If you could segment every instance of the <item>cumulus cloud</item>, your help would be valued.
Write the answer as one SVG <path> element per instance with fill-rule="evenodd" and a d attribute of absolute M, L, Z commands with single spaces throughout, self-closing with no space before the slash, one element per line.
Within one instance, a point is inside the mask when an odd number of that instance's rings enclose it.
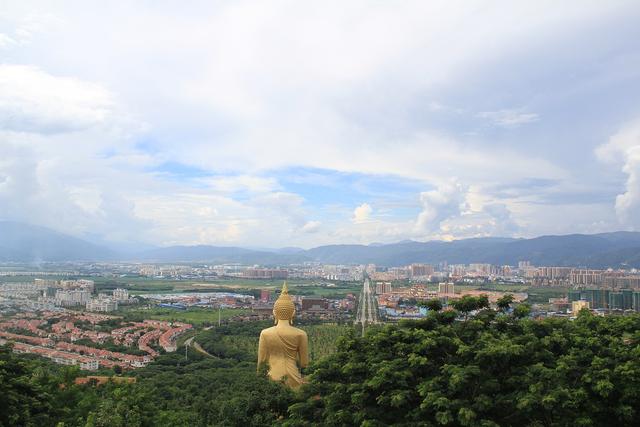
<path fill-rule="evenodd" d="M 584 89 L 625 87 L 608 43 L 597 43 L 573 64 L 555 60 L 574 50 L 575 39 L 590 41 L 599 33 L 612 35 L 619 22 L 637 22 L 637 4 L 621 2 L 616 8 L 602 2 L 545 2 L 489 4 L 474 9 L 461 2 L 348 3 L 233 2 L 211 6 L 210 2 L 196 2 L 188 9 L 165 3 L 160 5 L 132 2 L 117 5 L 95 2 L 45 4 L 16 0 L 0 17 L 0 45 L 4 59 L 0 77 L 0 217 L 31 221 L 79 234 L 93 232 L 119 239 L 126 235 L 152 243 L 221 243 L 275 246 L 357 241 L 366 242 L 449 235 L 456 236 L 513 233 L 517 227 L 555 226 L 549 205 L 536 220 L 536 201 L 529 189 L 513 185 L 531 180 L 557 183 L 577 178 L 569 163 L 581 163 L 562 154 L 547 155 L 547 147 L 555 148 L 557 128 L 540 129 L 555 119 L 544 108 L 561 101 L 565 110 L 577 111 L 589 95 Z M 280 173 L 293 168 L 359 174 L 365 180 L 382 175 L 419 184 L 411 193 L 388 198 L 394 189 L 344 195 L 320 194 L 317 183 L 300 181 L 287 187 Z M 498 127 L 514 128 L 538 121 L 539 140 L 497 140 Z M 551 65 L 554 78 L 586 70 L 598 74 L 568 80 L 541 81 L 536 65 Z M 469 186 L 485 189 L 502 185 L 514 189 L 508 194 L 484 194 L 476 201 Z M 172 162 L 199 173 L 181 175 L 159 167 Z M 615 51 L 626 59 L 626 69 L 634 69 L 633 57 L 623 43 Z M 616 147 L 611 153 L 634 167 L 629 153 Z M 620 201 L 620 211 L 629 210 L 633 192 Z M 534 82 L 527 89 L 507 80 L 515 74 L 518 81 Z M 582 150 L 580 137 L 565 136 Z M 35 8 L 46 17 L 31 19 Z M 479 120 L 493 124 L 475 130 Z M 418 197 L 419 188 L 436 188 Z M 356 200 L 370 201 L 353 210 Z M 620 40 L 636 40 L 628 34 L 621 34 Z M 602 66 L 584 67 L 590 60 Z M 635 187 L 630 171 L 628 188 Z M 583 122 L 582 134 L 591 133 Z"/>
<path fill-rule="evenodd" d="M 45 225 L 74 235 L 95 235 L 106 240 L 136 241 L 141 235 L 140 231 L 150 225 L 135 215 L 132 192 L 150 183 L 135 169 L 148 165 L 148 157 L 135 151 L 128 135 L 136 133 L 142 127 L 130 120 L 109 91 L 99 85 L 73 78 L 49 74 L 36 67 L 0 64 L 0 197 L 0 218 Z"/>
<path fill-rule="evenodd" d="M 372 207 L 367 203 L 363 203 L 354 209 L 352 218 L 352 222 L 356 224 L 360 224 L 365 223 L 370 220 L 370 216 L 373 211 Z"/>
<path fill-rule="evenodd" d="M 424 233 L 428 235 L 438 230 L 442 222 L 449 218 L 457 216 L 465 209 L 465 203 L 467 191 L 466 187 L 454 179 L 440 184 L 436 189 L 420 193 L 420 201 L 422 206 L 422 210 L 417 218 L 415 226 L 417 232 Z"/>
<path fill-rule="evenodd" d="M 6 131 L 46 133 L 57 133 L 84 130 L 91 127 L 110 123 L 115 107 L 115 102 L 111 94 L 105 89 L 98 85 L 66 77 L 56 77 L 32 66 L 12 65 L 0 65 L 0 128 Z"/>
<path fill-rule="evenodd" d="M 490 224 L 491 228 L 487 231 L 487 235 L 498 236 L 511 236 L 518 232 L 520 228 L 516 221 L 514 219 L 512 213 L 505 203 L 492 203 L 483 207 L 483 211 L 490 216 Z"/>
<path fill-rule="evenodd" d="M 625 192 L 616 196 L 615 207 L 616 213 L 619 220 L 623 225 L 636 229 L 640 229 L 640 188 L 640 119 L 636 119 L 622 127 L 622 129 L 611 137 L 607 143 L 601 146 L 596 150 L 596 154 L 601 160 L 612 163 L 622 165 L 622 172 L 626 175 Z"/>

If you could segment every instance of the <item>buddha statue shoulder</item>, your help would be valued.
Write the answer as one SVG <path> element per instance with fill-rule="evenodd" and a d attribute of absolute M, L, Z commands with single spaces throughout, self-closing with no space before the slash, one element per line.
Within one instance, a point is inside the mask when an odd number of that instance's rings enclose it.
<path fill-rule="evenodd" d="M 306 332 L 292 326 L 295 310 L 295 306 L 288 293 L 288 289 L 285 282 L 279 297 L 274 304 L 273 312 L 275 320 L 275 326 L 262 330 L 260 334 L 258 356 L 258 368 L 266 362 L 269 368 L 268 374 L 271 379 L 277 381 L 283 380 L 290 388 L 297 388 L 304 382 L 300 370 L 308 365 L 308 338 Z"/>

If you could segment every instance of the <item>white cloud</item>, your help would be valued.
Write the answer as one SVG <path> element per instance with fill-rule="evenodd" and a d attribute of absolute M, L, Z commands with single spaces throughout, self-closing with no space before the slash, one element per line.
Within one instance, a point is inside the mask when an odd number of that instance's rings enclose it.
<path fill-rule="evenodd" d="M 512 213 L 505 203 L 493 203 L 484 206 L 483 211 L 491 217 L 490 226 L 492 227 L 487 231 L 487 235 L 494 236 L 512 236 L 519 231 L 520 227 L 514 219 Z"/>
<path fill-rule="evenodd" d="M 0 33 L 0 49 L 2 48 L 6 48 L 14 46 L 14 45 L 18 43 L 12 38 L 6 34 Z"/>
<path fill-rule="evenodd" d="M 479 112 L 476 117 L 488 120 L 499 127 L 512 128 L 521 125 L 538 121 L 540 117 L 535 113 L 528 113 L 520 109 L 502 109 L 504 110 Z"/>
<path fill-rule="evenodd" d="M 197 179 L 198 183 L 206 186 L 214 191 L 226 194 L 231 194 L 239 192 L 262 193 L 279 190 L 281 189 L 276 179 L 272 177 L 264 177 L 249 175 L 231 175 L 227 176 L 220 176 Z"/>
<path fill-rule="evenodd" d="M 640 118 L 626 124 L 622 129 L 611 137 L 607 143 L 601 146 L 596 150 L 596 154 L 601 160 L 614 163 L 622 164 L 622 171 L 627 177 L 625 185 L 625 192 L 616 196 L 615 207 L 616 213 L 620 223 L 625 226 L 640 230 L 640 189 Z"/>
<path fill-rule="evenodd" d="M 66 77 L 56 77 L 30 66 L 10 65 L 0 65 L 0 129 L 17 132 L 54 133 L 77 131 L 112 123 L 115 106 L 115 101 L 109 92 L 98 85 Z"/>
<path fill-rule="evenodd" d="M 538 128 L 553 120 L 538 104 L 548 93 L 487 93 L 501 84 L 481 75 L 497 71 L 507 76 L 511 57 L 515 68 L 556 42 L 591 33 L 595 24 L 630 14 L 635 3 L 572 2 L 488 3 L 470 8 L 465 2 L 409 1 L 402 4 L 328 1 L 321 5 L 305 2 L 196 2 L 188 9 L 169 4 L 76 2 L 50 5 L 18 0 L 0 12 L 0 44 L 4 57 L 0 72 L 0 217 L 28 220 L 79 234 L 93 232 L 118 240 L 127 236 L 153 243 L 213 243 L 279 245 L 360 241 L 364 242 L 452 235 L 506 234 L 558 224 L 550 216 L 537 223 L 532 214 L 536 208 L 524 188 L 505 201 L 481 189 L 533 179 L 563 181 L 576 177 L 553 155 L 511 141 L 495 142 L 491 135 L 441 124 L 434 118 L 436 114 L 474 121 L 469 112 L 497 126 L 514 127 L 540 120 Z M 339 202 L 340 220 L 323 216 L 303 197 L 280 183 L 279 168 L 323 169 L 349 173 L 390 175 L 437 188 L 401 202 L 421 212 L 398 218 L 383 216 L 383 203 L 366 195 Z M 631 212 L 635 202 L 634 154 L 614 147 L 612 154 L 626 160 L 629 190 L 619 198 L 619 217 Z M 172 161 L 203 173 L 195 177 L 154 171 L 155 166 Z M 471 92 L 476 83 L 494 83 L 487 91 L 474 94 L 475 105 L 467 105 L 459 92 Z M 353 200 L 370 200 L 352 212 Z M 314 187 L 314 183 L 298 183 L 295 189 Z M 528 108 L 499 109 L 506 105 L 524 105 Z"/>
<path fill-rule="evenodd" d="M 451 179 L 433 190 L 420 193 L 420 201 L 422 205 L 422 210 L 418 216 L 415 224 L 416 232 L 425 235 L 431 235 L 439 229 L 442 222 L 447 219 L 458 216 L 466 209 L 466 202 L 467 188 L 454 179 Z"/>
<path fill-rule="evenodd" d="M 77 235 L 96 234 L 110 240 L 129 241 L 137 239 L 136 231 L 149 226 L 134 214 L 133 192 L 150 184 L 139 168 L 150 164 L 150 159 L 142 153 L 136 152 L 130 137 L 143 127 L 131 120 L 109 91 L 99 85 L 77 79 L 52 75 L 34 67 L 0 64 L 0 178 L 0 218 L 36 223 Z"/>
<path fill-rule="evenodd" d="M 321 226 L 321 222 L 319 221 L 307 221 L 302 228 L 302 232 L 307 233 L 313 233 L 318 232 Z"/>
<path fill-rule="evenodd" d="M 353 214 L 352 221 L 356 224 L 360 224 L 365 223 L 370 220 L 370 217 L 373 210 L 371 206 L 367 203 L 363 203 L 354 209 Z"/>

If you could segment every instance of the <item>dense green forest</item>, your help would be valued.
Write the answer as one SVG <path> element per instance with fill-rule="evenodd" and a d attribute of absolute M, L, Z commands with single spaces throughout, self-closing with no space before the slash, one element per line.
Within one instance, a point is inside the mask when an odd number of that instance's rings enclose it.
<path fill-rule="evenodd" d="M 75 368 L 55 366 L 41 359 L 12 354 L 8 346 L 0 347 L 0 426 L 228 426 L 301 425 L 502 426 L 566 426 L 638 425 L 640 414 L 640 315 L 600 317 L 584 312 L 574 321 L 559 319 L 533 320 L 526 318 L 526 306 L 512 312 L 507 301 L 498 312 L 485 308 L 485 300 L 467 300 L 456 307 L 460 312 L 442 311 L 434 304 L 427 319 L 370 328 L 365 337 L 345 326 L 333 350 L 316 359 L 307 372 L 310 383 L 295 393 L 255 372 L 254 349 L 247 343 L 263 324 L 234 323 L 197 334 L 196 339 L 216 357 L 205 356 L 190 348 L 187 361 L 183 352 L 162 355 L 154 364 L 131 373 L 138 379 L 136 384 L 74 385 L 72 380 L 81 373 Z M 324 340 L 335 340 L 333 331 Z M 319 325 L 301 325 L 308 329 Z"/>
<path fill-rule="evenodd" d="M 467 321 L 457 322 L 452 312 L 433 313 L 424 320 L 408 321 L 396 326 L 387 326 L 361 339 L 351 334 L 341 339 L 336 353 L 315 364 L 311 383 L 302 393 L 304 401 L 291 405 L 287 425 L 313 425 L 536 426 L 638 426 L 640 420 L 640 316 L 598 317 L 583 311 L 575 321 L 563 319 L 532 320 L 519 318 L 527 309 L 514 310 L 515 316 L 485 310 Z"/>

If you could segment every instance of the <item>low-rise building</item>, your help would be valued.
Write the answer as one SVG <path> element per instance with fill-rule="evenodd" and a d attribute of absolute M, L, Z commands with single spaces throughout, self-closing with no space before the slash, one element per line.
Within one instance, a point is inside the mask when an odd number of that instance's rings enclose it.
<path fill-rule="evenodd" d="M 302 299 L 302 311 L 311 312 L 317 312 L 324 311 L 328 310 L 329 306 L 329 301 L 324 298 L 308 298 L 306 297 Z"/>
<path fill-rule="evenodd" d="M 86 311 L 101 312 L 110 312 L 118 310 L 118 301 L 108 298 L 95 298 L 86 303 Z"/>
<path fill-rule="evenodd" d="M 589 309 L 590 309 L 590 302 L 585 300 L 580 300 L 576 301 L 571 302 L 571 310 L 574 315 L 584 308 Z"/>

